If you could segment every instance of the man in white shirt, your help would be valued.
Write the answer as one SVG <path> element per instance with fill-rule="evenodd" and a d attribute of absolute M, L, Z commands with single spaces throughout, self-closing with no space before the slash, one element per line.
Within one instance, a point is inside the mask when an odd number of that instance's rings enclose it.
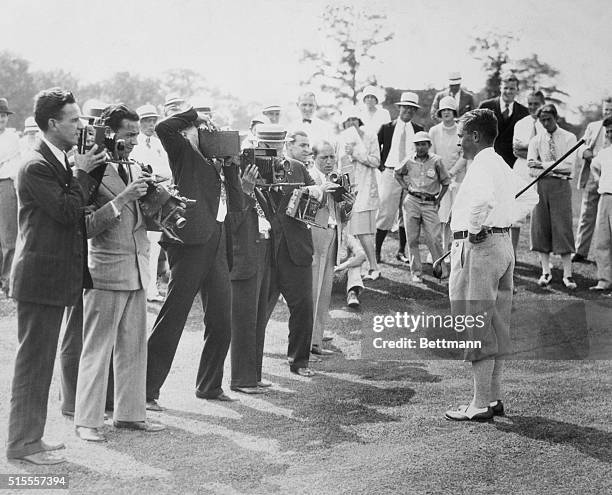
<path fill-rule="evenodd" d="M 591 170 L 593 177 L 598 185 L 599 203 L 597 209 L 597 219 L 595 229 L 595 255 L 597 266 L 598 284 L 590 288 L 590 290 L 601 291 L 612 289 L 612 168 L 612 133 L 612 115 L 603 120 L 607 146 L 598 153 L 591 163 Z"/>
<path fill-rule="evenodd" d="M 136 111 L 140 120 L 140 133 L 138 136 L 138 143 L 134 148 L 131 154 L 132 159 L 145 165 L 150 165 L 154 174 L 170 179 L 172 178 L 172 173 L 168 162 L 168 158 L 159 138 L 155 135 L 154 130 L 156 124 L 159 116 L 154 106 L 149 103 L 140 107 Z M 159 244 L 161 237 L 161 232 L 148 231 L 147 234 L 151 246 L 149 264 L 150 281 L 147 288 L 147 300 L 154 302 L 162 302 L 163 298 L 159 293 L 157 285 L 157 270 L 161 247 Z"/>
<path fill-rule="evenodd" d="M 590 163 L 606 145 L 603 120 L 612 116 L 612 97 L 602 101 L 602 119 L 588 124 L 583 138 L 587 143 L 578 150 L 578 156 L 581 160 L 581 166 L 578 178 L 578 188 L 583 190 L 579 223 L 576 236 L 576 251 L 571 261 L 578 262 L 586 262 L 588 257 L 591 242 L 594 230 L 595 221 L 597 216 L 597 207 L 599 199 L 598 185 L 590 171 Z"/>
<path fill-rule="evenodd" d="M 297 102 L 297 106 L 301 115 L 300 119 L 291 123 L 288 127 L 290 131 L 301 130 L 306 132 L 311 143 L 315 143 L 322 140 L 333 141 L 335 134 L 330 124 L 315 116 L 317 105 L 316 97 L 313 92 L 309 91 L 300 95 Z"/>
<path fill-rule="evenodd" d="M 523 118 L 516 123 L 514 127 L 513 142 L 513 152 L 516 159 L 514 164 L 514 168 L 524 180 L 530 181 L 529 167 L 527 165 L 527 153 L 530 140 L 536 135 L 545 132 L 537 117 L 537 110 L 545 104 L 545 98 L 543 93 L 539 90 L 531 93 L 528 97 L 528 105 L 529 115 Z M 516 260 L 516 252 L 520 235 L 520 223 L 511 227 L 511 234 L 515 256 Z"/>
<path fill-rule="evenodd" d="M 571 254 L 574 250 L 574 241 L 572 227 L 571 189 L 570 182 L 575 159 L 573 152 L 554 170 L 537 183 L 537 188 L 540 200 L 531 217 L 531 249 L 539 253 L 543 273 L 537 283 L 541 286 L 548 286 L 552 279 L 549 262 L 551 251 L 561 256 L 563 264 L 563 283 L 570 291 L 577 288 L 572 276 Z M 538 176 L 545 169 L 571 149 L 576 143 L 576 138 L 573 134 L 558 127 L 556 106 L 547 103 L 538 110 L 538 119 L 546 131 L 532 138 L 529 144 L 527 159 L 533 177 Z"/>
<path fill-rule="evenodd" d="M 17 232 L 17 197 L 14 183 L 20 159 L 20 147 L 19 138 L 16 133 L 7 130 L 8 118 L 13 112 L 9 110 L 8 103 L 5 98 L 0 98 L 0 243 L 1 247 L 0 268 L 0 287 L 7 295 L 9 288 L 8 280 L 14 255 Z"/>
<path fill-rule="evenodd" d="M 467 172 L 452 209 L 451 227 L 454 239 L 451 251 L 451 270 L 449 289 L 452 313 L 456 321 L 460 316 L 471 315 L 484 317 L 484 325 L 465 329 L 466 340 L 481 341 L 481 349 L 466 349 L 464 360 L 471 361 L 474 378 L 474 395 L 470 404 L 446 412 L 445 418 L 457 421 L 485 421 L 503 413 L 501 382 L 503 359 L 511 350 L 509 328 L 512 300 L 514 259 L 508 227 L 519 218 L 524 217 L 538 200 L 532 188 L 517 201 L 514 196 L 523 186 L 522 180 L 492 148 L 497 134 L 497 119 L 490 109 L 478 109 L 466 113 L 460 121 L 458 133 L 464 158 L 474 160 Z"/>
<path fill-rule="evenodd" d="M 388 232 L 392 227 L 396 219 L 401 206 L 402 188 L 395 178 L 395 168 L 400 166 L 405 158 L 413 154 L 415 150 L 413 140 L 415 133 L 425 130 L 421 126 L 411 121 L 420 107 L 417 94 L 412 92 L 403 92 L 399 102 L 394 103 L 399 107 L 399 118 L 389 123 L 382 125 L 378 132 L 378 139 L 380 147 L 381 161 L 380 169 L 382 173 L 379 188 L 380 206 L 378 212 L 376 223 L 377 232 L 375 249 L 377 262 L 381 262 L 381 253 L 382 245 Z M 402 242 L 402 236 L 404 247 L 406 237 L 405 230 L 400 221 L 399 233 L 400 237 L 400 249 L 396 256 L 399 261 L 408 261 L 403 251 Z"/>

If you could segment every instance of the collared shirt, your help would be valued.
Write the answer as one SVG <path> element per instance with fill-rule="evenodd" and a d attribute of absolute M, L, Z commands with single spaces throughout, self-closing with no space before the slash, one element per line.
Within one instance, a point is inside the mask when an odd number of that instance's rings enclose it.
<path fill-rule="evenodd" d="M 551 134 L 545 131 L 531 139 L 529 143 L 527 158 L 528 162 L 532 160 L 540 161 L 543 168 L 545 169 L 562 156 L 576 144 L 577 140 L 574 134 L 559 127 Z M 564 161 L 555 168 L 552 174 L 554 176 L 554 172 L 570 179 L 576 158 L 575 157 L 575 152 L 566 157 Z"/>
<path fill-rule="evenodd" d="M 600 150 L 591 163 L 591 170 L 596 181 L 598 181 L 598 194 L 612 194 L 612 145 Z"/>
<path fill-rule="evenodd" d="M 450 177 L 446 169 L 440 156 L 430 153 L 424 161 L 417 158 L 416 154 L 405 160 L 401 166 L 395 170 L 395 176 L 404 182 L 408 187 L 409 191 L 437 195 L 440 191 L 442 186 L 450 184 Z"/>
<path fill-rule="evenodd" d="M 14 132 L 6 130 L 0 134 L 0 179 L 15 178 L 20 164 L 20 145 L 18 135 Z"/>
<path fill-rule="evenodd" d="M 546 131 L 538 119 L 529 115 L 516 122 L 513 135 L 513 144 L 518 147 L 527 148 L 530 141 L 534 136 Z"/>
<path fill-rule="evenodd" d="M 288 126 L 289 131 L 302 130 L 307 134 L 311 145 L 319 141 L 329 141 L 333 143 L 335 135 L 331 125 L 324 121 L 318 118 L 313 116 L 310 122 L 304 122 L 302 118 L 299 119 Z"/>
<path fill-rule="evenodd" d="M 500 103 L 500 110 L 502 114 L 507 107 L 508 111 L 508 118 L 512 115 L 514 103 L 514 100 L 508 104 L 504 101 L 502 97 L 501 96 L 499 97 Z"/>
<path fill-rule="evenodd" d="M 415 149 L 412 140 L 414 136 L 414 129 L 411 122 L 405 122 L 398 118 L 395 125 L 390 150 L 384 165 L 389 168 L 394 168 L 399 167 L 405 158 L 414 154 Z M 403 159 L 400 155 L 400 143 L 402 140 L 402 133 L 405 132 L 405 147 L 403 155 Z"/>
<path fill-rule="evenodd" d="M 58 148 L 54 145 L 43 135 L 41 139 L 49 148 L 53 154 L 62 165 L 65 169 L 66 167 L 67 154 L 63 151 Z"/>
<path fill-rule="evenodd" d="M 131 152 L 130 158 L 145 165 L 150 165 L 154 173 L 163 177 L 172 178 L 172 173 L 169 164 L 167 154 L 158 137 L 154 135 L 150 136 L 146 136 L 143 132 L 138 135 L 138 143 Z"/>
<path fill-rule="evenodd" d="M 476 235 L 483 227 L 509 227 L 525 217 L 538 202 L 538 195 L 533 185 L 516 200 L 515 196 L 527 183 L 496 153 L 491 146 L 480 151 L 475 157 L 467 171 L 452 208 L 451 225 L 451 231 L 467 231 Z"/>

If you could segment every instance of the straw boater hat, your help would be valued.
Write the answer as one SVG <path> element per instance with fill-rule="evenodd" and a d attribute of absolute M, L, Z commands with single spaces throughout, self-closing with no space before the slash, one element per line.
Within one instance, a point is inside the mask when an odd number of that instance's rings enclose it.
<path fill-rule="evenodd" d="M 0 98 L 0 113 L 11 114 L 15 113 L 11 111 L 10 111 L 8 107 L 8 102 L 6 98 Z"/>
<path fill-rule="evenodd" d="M 450 96 L 445 96 L 440 100 L 439 104 L 439 108 L 436 113 L 437 117 L 441 117 L 441 111 L 446 109 L 450 109 L 454 112 L 455 118 L 457 115 L 457 105 L 454 97 Z"/>
<path fill-rule="evenodd" d="M 411 106 L 417 108 L 421 108 L 418 102 L 419 99 L 417 94 L 413 92 L 403 92 L 399 101 L 394 104 L 397 106 Z"/>
<path fill-rule="evenodd" d="M 144 119 L 145 118 L 154 117 L 159 118 L 159 115 L 154 105 L 150 104 L 146 104 L 137 108 L 136 112 L 138 115 L 140 120 Z"/>
<path fill-rule="evenodd" d="M 24 128 L 24 134 L 36 132 L 40 131 L 39 130 L 39 128 L 35 121 L 34 117 L 30 116 L 25 119 Z"/>
<path fill-rule="evenodd" d="M 453 85 L 460 84 L 462 81 L 462 77 L 460 72 L 450 72 L 449 75 L 449 85 Z"/>
<path fill-rule="evenodd" d="M 195 97 L 192 101 L 192 105 L 195 110 L 201 112 L 212 112 L 212 107 L 208 99 L 207 99 L 203 97 Z"/>
<path fill-rule="evenodd" d="M 183 103 L 185 100 L 176 93 L 171 93 L 166 96 L 166 98 L 164 104 L 164 106 L 169 106 L 171 105 Z"/>
<path fill-rule="evenodd" d="M 412 141 L 413 143 L 424 142 L 426 141 L 430 143 L 432 142 L 428 133 L 424 131 L 418 131 L 414 136 Z"/>
<path fill-rule="evenodd" d="M 284 126 L 276 124 L 262 124 L 256 127 L 256 140 L 264 142 L 286 142 L 291 141 L 286 138 L 287 132 Z"/>
<path fill-rule="evenodd" d="M 263 114 L 265 114 L 269 112 L 279 112 L 281 111 L 281 107 L 278 105 L 269 105 L 265 107 L 264 107 L 262 111 Z"/>

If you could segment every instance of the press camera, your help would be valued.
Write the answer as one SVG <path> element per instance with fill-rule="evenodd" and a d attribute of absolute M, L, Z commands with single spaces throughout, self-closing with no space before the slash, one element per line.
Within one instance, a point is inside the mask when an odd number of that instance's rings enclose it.
<path fill-rule="evenodd" d="M 340 187 L 331 192 L 331 194 L 335 202 L 339 202 L 343 201 L 343 195 L 350 192 L 351 187 L 349 174 L 343 173 L 333 172 L 329 174 L 329 180 L 333 183 L 339 185 Z"/>
<path fill-rule="evenodd" d="M 286 176 L 289 169 L 289 164 L 285 165 L 285 161 L 279 158 L 275 149 L 269 148 L 245 148 L 240 156 L 240 167 L 243 172 L 248 166 L 253 165 L 257 167 L 260 176 L 266 184 L 273 184 L 286 182 Z"/>

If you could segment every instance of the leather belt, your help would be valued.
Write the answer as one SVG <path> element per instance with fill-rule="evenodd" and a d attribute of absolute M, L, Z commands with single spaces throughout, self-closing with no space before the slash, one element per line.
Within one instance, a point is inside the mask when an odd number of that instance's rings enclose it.
<path fill-rule="evenodd" d="M 491 227 L 483 229 L 487 234 L 498 233 L 508 233 L 510 228 L 506 227 L 501 228 L 499 227 Z M 453 239 L 458 240 L 468 238 L 469 232 L 466 230 L 460 231 L 453 232 Z"/>
<path fill-rule="evenodd" d="M 427 201 L 434 201 L 436 200 L 436 196 L 431 194 L 418 192 L 412 191 L 408 191 L 408 195 L 409 194 L 422 200 Z"/>

